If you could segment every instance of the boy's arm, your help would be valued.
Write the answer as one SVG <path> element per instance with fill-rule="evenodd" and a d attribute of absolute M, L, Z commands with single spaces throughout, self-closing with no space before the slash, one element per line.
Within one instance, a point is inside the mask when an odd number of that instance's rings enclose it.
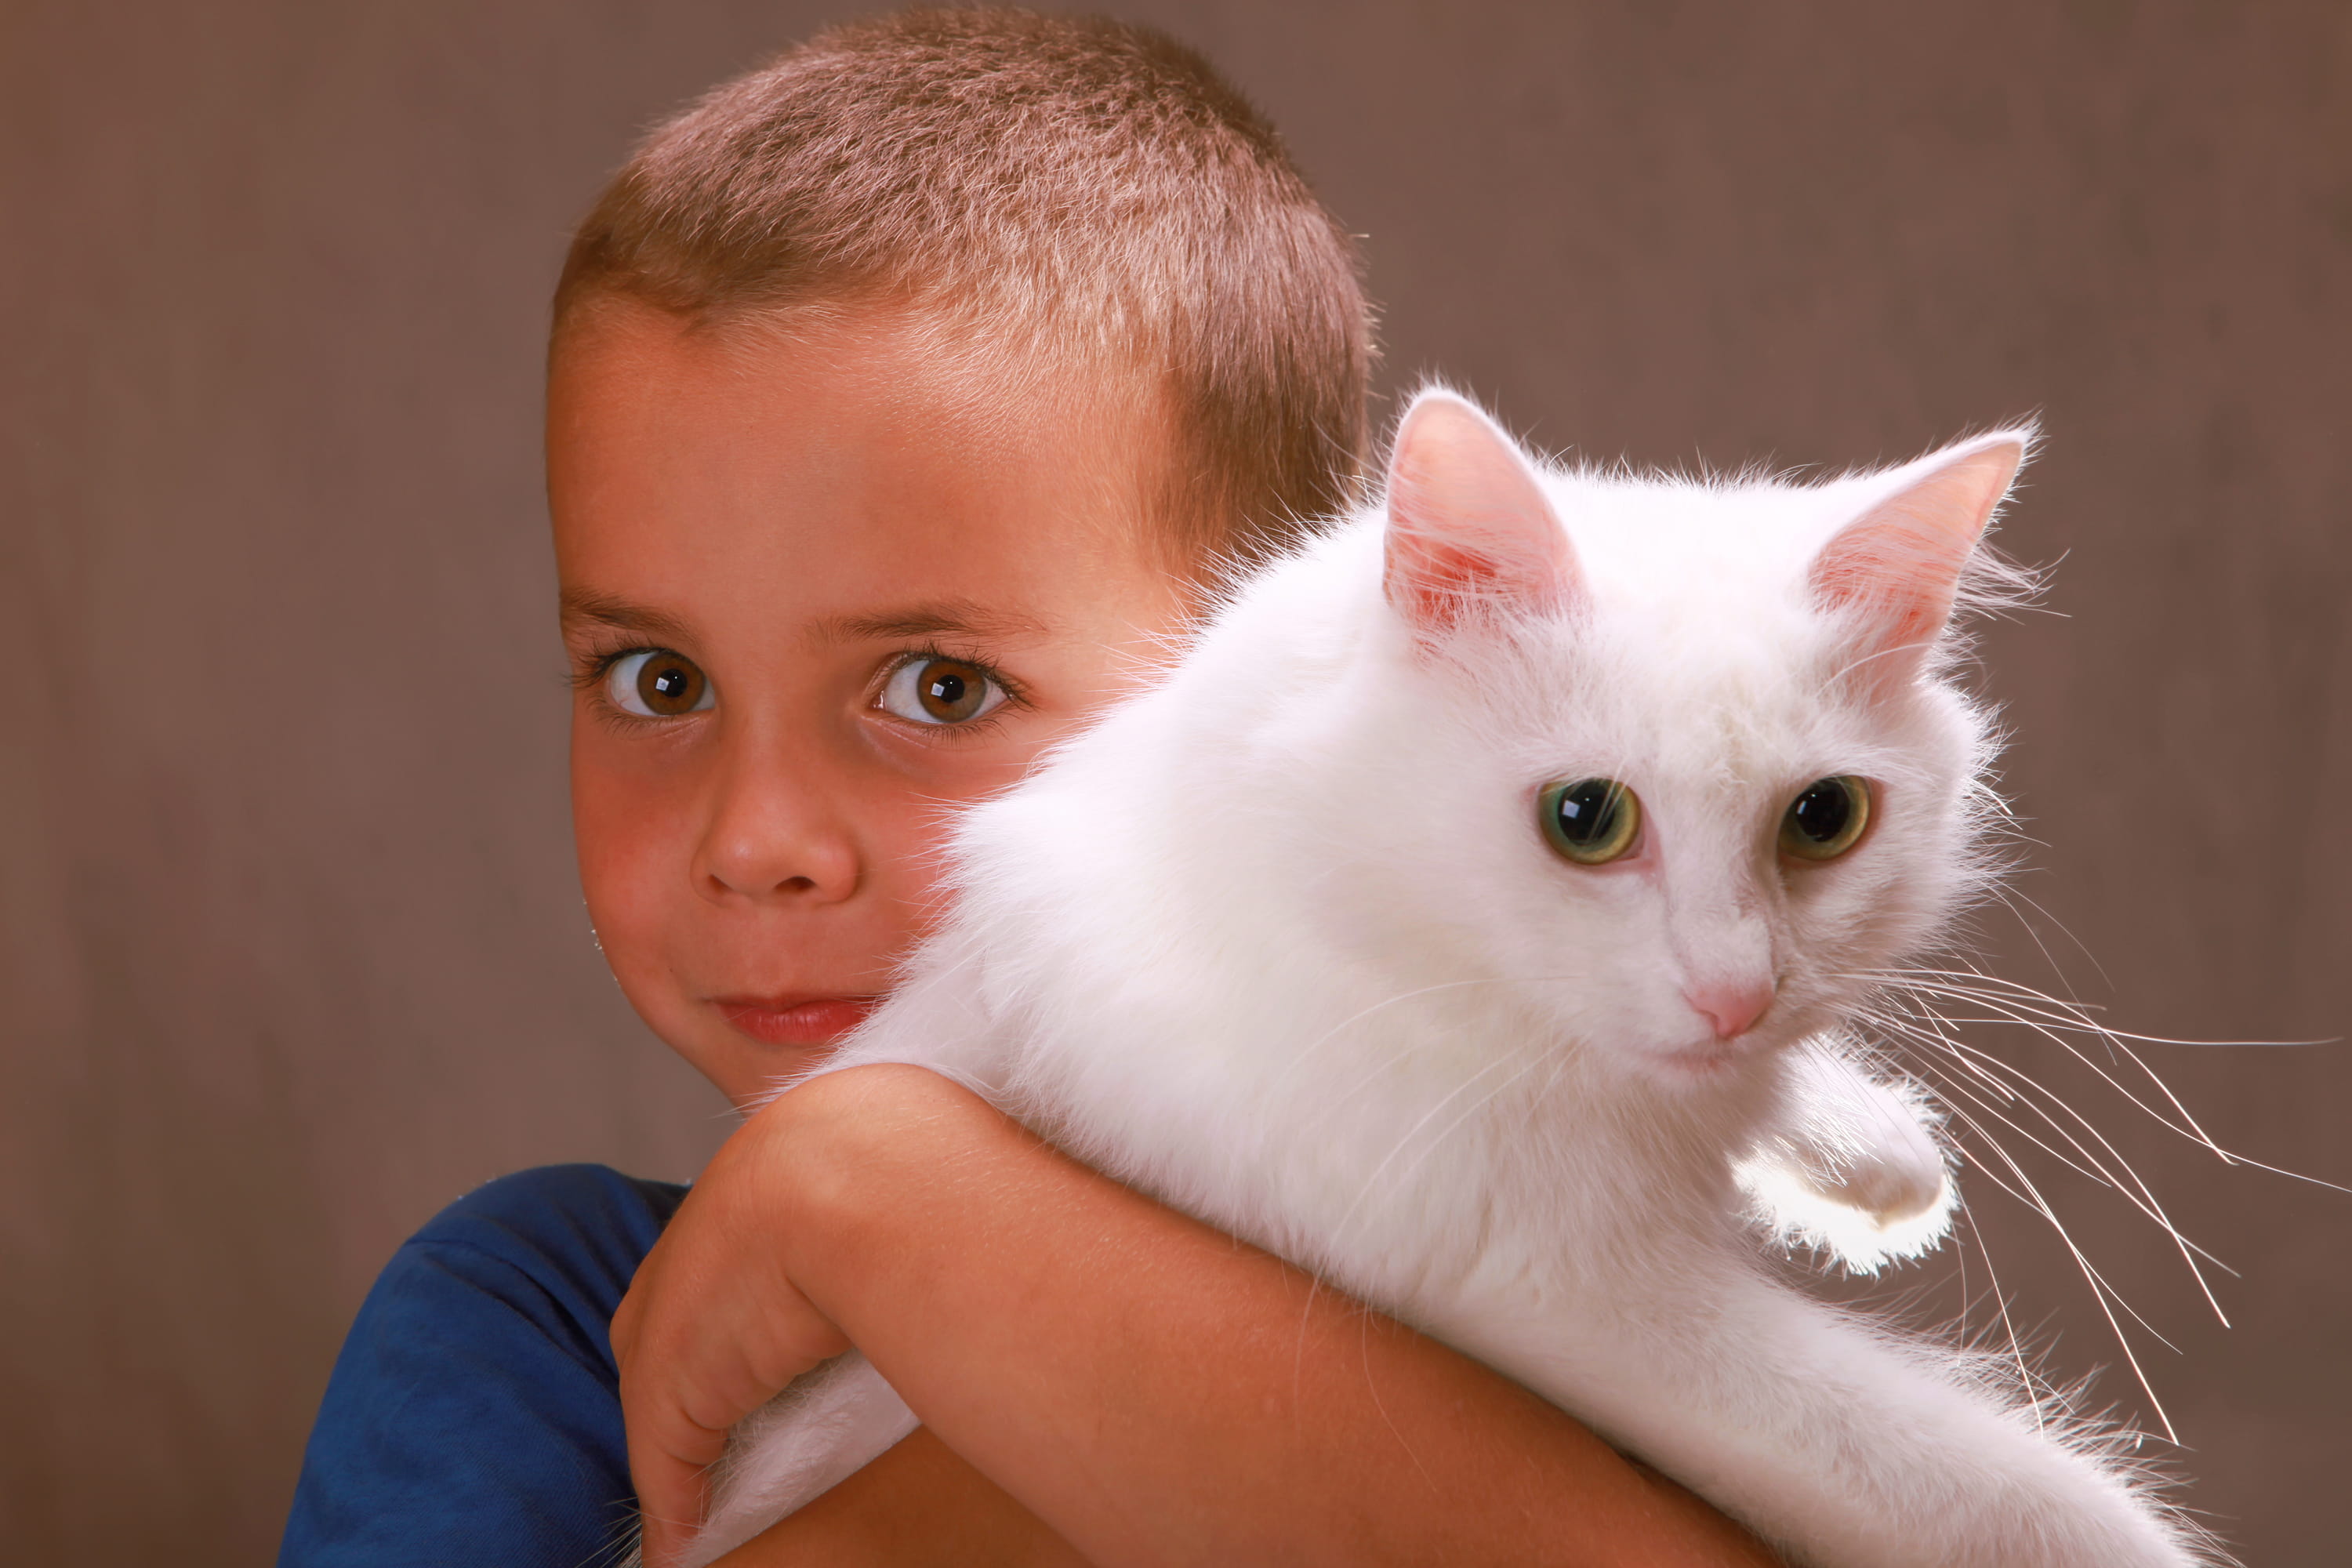
<path fill-rule="evenodd" d="M 713 1564 L 717 1568 L 1088 1568 L 1087 1561 L 1044 1523 L 924 1428 L 918 1428 L 899 1444 L 845 1481 Z"/>
<path fill-rule="evenodd" d="M 691 1518 L 728 1426 L 800 1370 L 853 1341 L 884 1373 L 932 1434 L 1097 1564 L 1265 1561 L 1307 1563 L 1770 1563 L 1769 1552 L 1694 1497 L 1630 1464 L 1578 1423 L 1490 1370 L 1335 1293 L 1279 1260 L 1164 1208 L 1062 1157 L 967 1091 L 917 1068 L 868 1067 L 815 1079 L 760 1112 L 719 1154 L 649 1260 L 614 1324 L 635 1475 L 649 1520 Z M 649 1563 L 663 1563 L 678 1536 L 649 1521 Z"/>

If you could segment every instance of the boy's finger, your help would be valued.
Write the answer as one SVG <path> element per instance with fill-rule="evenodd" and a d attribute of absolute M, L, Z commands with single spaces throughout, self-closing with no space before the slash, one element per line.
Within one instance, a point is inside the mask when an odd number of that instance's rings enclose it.
<path fill-rule="evenodd" d="M 634 1283 L 619 1303 L 608 1326 L 608 1341 L 617 1361 L 626 1363 L 635 1340 L 637 1327 L 643 1316 L 643 1295 Z"/>
<path fill-rule="evenodd" d="M 631 1455 L 632 1479 L 639 1497 L 646 1568 L 664 1568 L 683 1549 L 701 1522 L 706 1495 L 705 1467 L 652 1448 L 641 1454 L 633 1445 Z"/>

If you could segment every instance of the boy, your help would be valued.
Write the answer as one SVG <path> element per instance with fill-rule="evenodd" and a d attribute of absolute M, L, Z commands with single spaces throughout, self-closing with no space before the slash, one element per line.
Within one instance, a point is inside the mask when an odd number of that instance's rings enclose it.
<path fill-rule="evenodd" d="M 575 687 L 573 799 L 583 881 L 604 954 L 640 1016 L 741 1106 L 856 1026 L 924 925 L 942 808 L 1012 783 L 1049 742 L 1146 668 L 1227 564 L 1272 548 L 1349 497 L 1361 461 L 1369 331 L 1348 247 L 1255 112 L 1175 45 L 1111 24 L 970 11 L 916 14 L 838 29 L 707 99 L 642 149 L 582 227 L 559 291 L 551 371 L 549 478 Z M 814 1360 L 856 1342 L 885 1369 L 927 1426 L 730 1563 L 1762 1562 L 1725 1522 L 1486 1369 L 1318 1289 L 1297 1273 L 1074 1166 L 961 1090 L 911 1068 L 823 1079 L 751 1116 L 687 1197 L 588 1167 L 524 1173 L 465 1198 L 402 1250 L 362 1312 L 320 1415 L 282 1563 L 580 1563 L 608 1548 L 637 1488 L 656 1568 L 676 1550 L 728 1426 Z"/>

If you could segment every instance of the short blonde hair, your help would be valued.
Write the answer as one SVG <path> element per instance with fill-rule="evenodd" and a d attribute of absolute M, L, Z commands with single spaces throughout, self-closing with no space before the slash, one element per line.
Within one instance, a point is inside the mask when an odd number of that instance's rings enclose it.
<path fill-rule="evenodd" d="M 1014 341 L 1154 377 L 1177 428 L 1164 513 L 1181 559 L 1251 559 L 1290 543 L 1306 522 L 1340 511 L 1353 500 L 1365 462 L 1371 326 L 1352 242 L 1311 193 L 1267 121 L 1188 47 L 1132 24 L 999 9 L 917 10 L 832 28 L 703 99 L 655 131 L 611 183 L 576 233 L 555 299 L 557 341 L 588 300 L 616 294 L 713 325 L 832 301 L 879 299 L 942 313 L 990 342 Z"/>

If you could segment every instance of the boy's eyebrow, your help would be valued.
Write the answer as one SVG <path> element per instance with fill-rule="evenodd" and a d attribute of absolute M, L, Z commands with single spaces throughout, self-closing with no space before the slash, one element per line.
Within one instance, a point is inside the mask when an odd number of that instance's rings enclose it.
<path fill-rule="evenodd" d="M 874 639 L 893 640 L 955 634 L 992 641 L 1012 642 L 1035 641 L 1050 636 L 1051 627 L 1034 617 L 959 598 L 934 601 L 880 615 L 826 617 L 816 624 L 816 635 L 828 640 Z"/>
<path fill-rule="evenodd" d="M 1051 635 L 1051 626 L 1033 616 L 987 606 L 968 599 L 953 598 L 924 603 L 877 615 L 830 616 L 820 619 L 812 629 L 820 640 L 901 640 L 949 634 L 971 637 L 992 642 L 1022 643 L 1044 639 Z M 690 639 L 689 626 L 677 616 L 591 590 L 572 589 L 561 595 L 561 618 L 565 625 L 590 622 L 641 636 L 681 643 Z"/>
<path fill-rule="evenodd" d="M 688 641 L 688 629 L 683 621 L 666 612 L 635 605 L 608 595 L 584 590 L 564 590 L 560 600 L 560 618 L 566 626 L 585 620 L 625 631 L 676 642 Z"/>

